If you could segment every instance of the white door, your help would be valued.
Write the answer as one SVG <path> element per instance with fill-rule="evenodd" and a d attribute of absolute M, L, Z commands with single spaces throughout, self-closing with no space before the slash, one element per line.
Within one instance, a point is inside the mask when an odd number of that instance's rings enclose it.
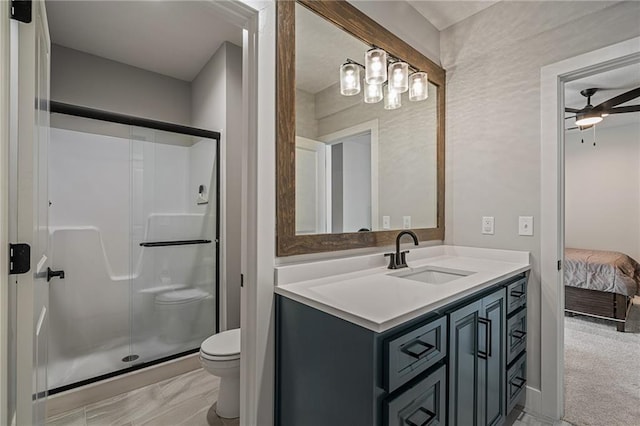
<path fill-rule="evenodd" d="M 17 196 L 17 242 L 30 244 L 31 248 L 31 268 L 29 272 L 15 276 L 17 281 L 17 292 L 16 321 L 17 327 L 16 350 L 16 425 L 44 424 L 46 417 L 45 401 L 47 385 L 46 380 L 47 374 L 48 292 L 47 269 L 49 265 L 48 198 L 48 184 L 49 103 L 50 43 L 44 1 L 33 1 L 31 23 L 13 22 L 18 27 L 17 52 L 18 60 L 17 75 L 12 75 L 12 83 L 17 82 L 17 95 L 12 104 L 17 106 L 17 145 L 17 180 Z"/>
<path fill-rule="evenodd" d="M 301 137 L 296 137 L 296 170 L 295 174 L 296 198 L 296 234 L 314 234 L 325 233 L 327 229 L 326 210 L 326 145 L 321 142 Z"/>

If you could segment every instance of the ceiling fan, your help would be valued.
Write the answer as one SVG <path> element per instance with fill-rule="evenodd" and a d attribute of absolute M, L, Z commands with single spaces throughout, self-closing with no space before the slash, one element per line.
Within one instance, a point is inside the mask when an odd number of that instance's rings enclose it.
<path fill-rule="evenodd" d="M 566 130 L 576 129 L 585 130 L 602 121 L 603 118 L 611 114 L 627 113 L 634 112 L 640 112 L 640 105 L 624 106 L 620 107 L 616 106 L 625 103 L 636 98 L 640 97 L 640 87 L 638 87 L 607 100 L 595 106 L 591 106 L 591 97 L 598 91 L 603 89 L 595 88 L 588 88 L 581 91 L 580 94 L 587 98 L 587 105 L 581 109 L 571 108 L 566 107 L 564 112 L 575 113 L 575 116 L 565 117 L 565 119 L 575 118 L 577 127 L 570 128 Z"/>

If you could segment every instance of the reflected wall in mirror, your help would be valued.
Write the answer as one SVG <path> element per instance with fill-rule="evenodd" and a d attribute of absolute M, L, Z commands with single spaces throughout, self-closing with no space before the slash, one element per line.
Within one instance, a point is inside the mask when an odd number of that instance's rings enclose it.
<path fill-rule="evenodd" d="M 278 256 L 390 244 L 400 228 L 416 229 L 422 241 L 444 238 L 444 70 L 345 2 L 300 1 L 278 3 L 278 212 Z M 341 95 L 340 67 L 347 62 L 365 64 L 365 54 L 373 46 L 384 49 L 391 57 L 409 62 L 410 72 L 425 71 L 429 76 L 427 100 L 409 101 L 409 91 L 400 95 L 401 106 L 396 109 L 385 109 L 385 98 L 373 103 L 365 102 L 365 70 L 360 67 L 361 90 L 353 96 Z"/>
<path fill-rule="evenodd" d="M 296 3 L 295 64 L 296 85 L 295 102 L 296 130 L 296 234 L 338 233 L 410 228 L 429 228 L 437 226 L 437 87 L 429 83 L 429 97 L 423 101 L 409 101 L 409 92 L 401 94 L 401 108 L 386 110 L 383 98 L 376 103 L 364 103 L 365 83 L 361 82 L 362 91 L 352 96 L 340 95 L 340 66 L 348 60 L 365 63 L 364 57 L 370 46 L 303 6 Z M 364 69 L 359 76 L 364 79 Z"/>

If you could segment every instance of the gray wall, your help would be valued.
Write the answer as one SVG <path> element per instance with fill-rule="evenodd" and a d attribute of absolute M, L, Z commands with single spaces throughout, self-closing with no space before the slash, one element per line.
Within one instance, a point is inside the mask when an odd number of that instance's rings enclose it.
<path fill-rule="evenodd" d="M 405 2 L 384 0 L 368 1 L 348 0 L 351 4 L 415 48 L 434 62 L 439 64 L 441 59 L 440 32 L 426 19 L 421 15 L 409 4 Z"/>
<path fill-rule="evenodd" d="M 531 215 L 540 220 L 540 68 L 546 65 L 640 35 L 640 3 L 630 2 L 616 4 L 600 2 L 500 2 L 441 32 L 441 55 L 443 66 L 447 71 L 447 159 L 446 242 L 458 245 L 525 250 L 531 251 L 533 266 L 529 287 L 528 356 L 528 381 L 533 388 L 540 388 L 540 236 L 535 223 L 533 237 L 517 236 L 517 215 Z M 481 235 L 481 216 L 495 216 L 495 235 Z"/>
<path fill-rule="evenodd" d="M 221 282 L 221 286 L 225 286 L 225 299 L 220 301 L 226 304 L 226 316 L 227 328 L 240 328 L 240 285 L 241 229 L 241 172 L 242 148 L 241 144 L 242 130 L 242 104 L 242 49 L 234 44 L 226 42 L 217 50 L 192 83 L 192 126 L 221 131 L 224 156 L 226 164 L 225 173 L 226 185 L 222 206 L 226 214 L 226 228 L 222 236 L 225 240 L 223 244 L 226 248 L 223 259 L 226 267 L 226 282 Z"/>
<path fill-rule="evenodd" d="M 191 94 L 190 83 L 82 52 L 53 44 L 51 59 L 51 99 L 57 101 L 157 120 L 189 125 L 191 120 Z"/>
<path fill-rule="evenodd" d="M 640 116 L 636 124 L 596 129 L 596 146 L 593 146 L 593 131 L 581 132 L 575 130 L 566 134 L 565 152 L 565 242 L 567 247 L 620 251 L 640 261 Z"/>
<path fill-rule="evenodd" d="M 317 131 L 319 137 L 351 127 L 374 119 L 378 119 L 378 176 L 379 194 L 377 223 L 372 224 L 375 230 L 382 227 L 382 216 L 390 216 L 391 229 L 403 229 L 403 216 L 411 216 L 411 227 L 416 228 L 434 227 L 437 223 L 437 196 L 436 191 L 437 171 L 436 164 L 437 122 L 436 91 L 433 85 L 429 85 L 429 99 L 421 102 L 409 102 L 407 93 L 402 94 L 402 106 L 395 110 L 385 110 L 383 101 L 375 104 L 364 104 L 361 95 L 349 97 L 341 96 L 336 86 L 332 86 L 316 94 L 316 105 Z M 350 104 L 353 106 L 342 109 Z"/>

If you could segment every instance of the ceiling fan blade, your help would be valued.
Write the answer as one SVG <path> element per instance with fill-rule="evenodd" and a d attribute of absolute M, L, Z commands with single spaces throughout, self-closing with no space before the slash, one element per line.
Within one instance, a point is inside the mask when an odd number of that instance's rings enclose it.
<path fill-rule="evenodd" d="M 577 113 L 581 112 L 581 109 L 570 108 L 566 107 L 568 108 L 565 108 L 565 112 L 573 113 Z"/>
<path fill-rule="evenodd" d="M 594 107 L 593 110 L 595 112 L 605 112 L 611 109 L 620 104 L 625 103 L 640 96 L 640 86 L 627 92 L 623 93 L 608 100 Z"/>
<path fill-rule="evenodd" d="M 629 106 L 619 107 L 613 108 L 607 111 L 606 112 L 606 113 L 611 114 L 626 113 L 633 112 L 640 112 L 640 105 L 631 105 L 633 106 Z"/>
<path fill-rule="evenodd" d="M 570 117 L 565 117 L 565 121 L 567 119 L 572 119 L 576 117 L 577 116 L 568 116 Z"/>
<path fill-rule="evenodd" d="M 579 127 L 569 127 L 571 128 L 567 128 L 566 131 L 569 131 L 579 129 Z"/>

